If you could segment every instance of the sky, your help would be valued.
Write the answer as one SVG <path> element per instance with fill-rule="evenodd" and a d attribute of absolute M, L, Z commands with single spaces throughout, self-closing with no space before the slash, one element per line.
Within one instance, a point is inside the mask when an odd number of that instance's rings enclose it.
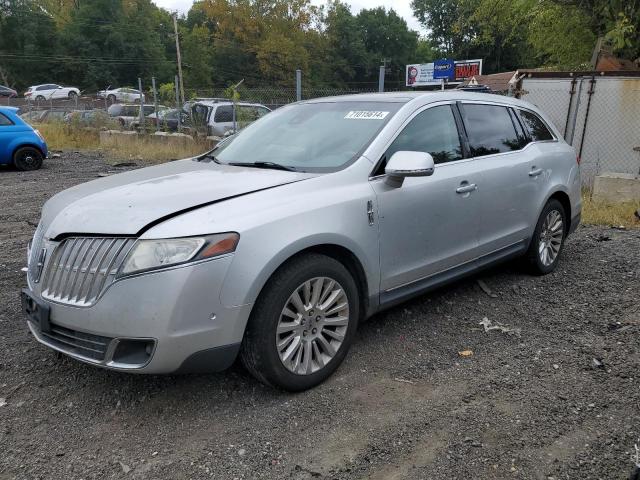
<path fill-rule="evenodd" d="M 392 8 L 401 16 L 406 20 L 409 27 L 410 28 L 424 34 L 424 29 L 419 25 L 418 20 L 414 17 L 411 9 L 409 0 L 348 0 L 345 2 L 351 5 L 352 13 L 357 14 L 362 8 L 374 8 L 380 6 L 386 7 L 387 9 Z M 187 13 L 194 0 L 152 0 L 159 6 L 171 11 L 177 11 L 180 13 Z M 321 5 L 326 2 L 322 0 L 311 0 L 313 4 Z"/>

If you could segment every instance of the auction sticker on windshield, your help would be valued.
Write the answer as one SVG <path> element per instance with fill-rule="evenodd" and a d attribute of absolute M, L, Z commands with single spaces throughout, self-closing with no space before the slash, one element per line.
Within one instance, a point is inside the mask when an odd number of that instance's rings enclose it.
<path fill-rule="evenodd" d="M 385 118 L 389 113 L 388 111 L 349 111 L 344 118 L 347 119 L 353 119 L 374 120 L 381 120 Z"/>

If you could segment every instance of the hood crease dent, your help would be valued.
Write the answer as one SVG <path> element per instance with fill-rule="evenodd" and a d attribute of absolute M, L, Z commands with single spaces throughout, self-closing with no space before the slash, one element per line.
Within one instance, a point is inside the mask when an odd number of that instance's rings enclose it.
<path fill-rule="evenodd" d="M 58 240 L 73 235 L 101 235 L 138 236 L 166 220 L 197 209 L 242 196 L 311 178 L 318 174 L 231 166 L 197 162 L 189 159 L 130 171 L 106 177 L 73 187 L 54 196 L 44 205 L 41 222 L 47 238 Z"/>

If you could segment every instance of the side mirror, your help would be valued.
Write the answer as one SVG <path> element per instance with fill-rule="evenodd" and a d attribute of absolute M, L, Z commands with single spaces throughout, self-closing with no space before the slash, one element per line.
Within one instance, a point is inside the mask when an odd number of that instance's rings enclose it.
<path fill-rule="evenodd" d="M 385 173 L 387 177 L 386 181 L 390 186 L 397 187 L 401 186 L 405 177 L 431 176 L 434 172 L 435 166 L 433 158 L 430 153 L 413 151 L 398 151 L 391 156 L 385 168 Z"/>

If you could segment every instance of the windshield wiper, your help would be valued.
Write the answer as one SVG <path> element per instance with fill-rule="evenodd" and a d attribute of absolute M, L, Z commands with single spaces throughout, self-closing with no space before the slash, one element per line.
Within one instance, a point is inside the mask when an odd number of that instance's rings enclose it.
<path fill-rule="evenodd" d="M 275 169 L 289 171 L 297 171 L 297 169 L 293 167 L 280 164 L 274 162 L 262 161 L 256 162 L 234 162 L 228 163 L 228 165 L 248 167 L 258 168 Z"/>

